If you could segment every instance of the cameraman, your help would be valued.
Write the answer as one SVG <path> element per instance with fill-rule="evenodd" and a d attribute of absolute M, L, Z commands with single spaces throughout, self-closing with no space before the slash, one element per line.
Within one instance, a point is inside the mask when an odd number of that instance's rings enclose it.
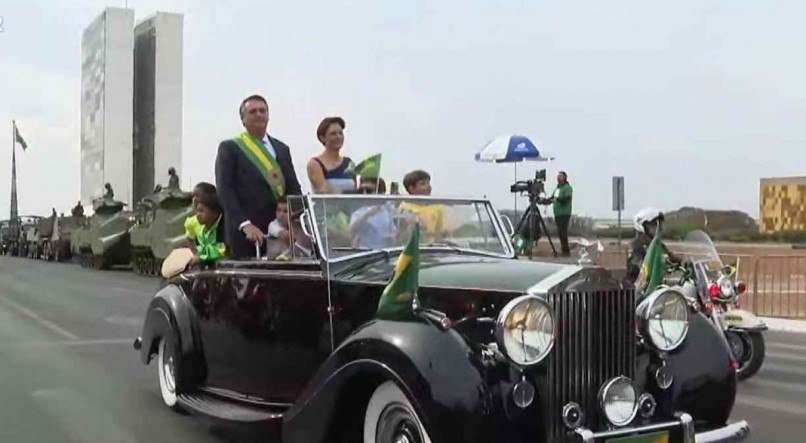
<path fill-rule="evenodd" d="M 573 190 L 567 179 L 567 175 L 565 171 L 560 171 L 557 176 L 557 186 L 549 200 L 553 205 L 554 216 L 561 244 L 562 252 L 562 256 L 570 256 L 570 249 L 568 241 L 568 227 L 570 222 L 572 211 L 572 202 Z"/>

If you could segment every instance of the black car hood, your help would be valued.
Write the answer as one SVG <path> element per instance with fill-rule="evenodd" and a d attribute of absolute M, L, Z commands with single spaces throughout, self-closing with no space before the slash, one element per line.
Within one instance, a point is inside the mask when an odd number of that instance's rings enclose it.
<path fill-rule="evenodd" d="M 561 264 L 471 255 L 458 255 L 451 253 L 421 251 L 419 274 L 419 287 L 436 288 L 475 289 L 489 291 L 517 292 L 521 293 L 544 279 L 569 266 Z M 396 257 L 392 257 L 360 262 L 337 274 L 336 278 L 342 281 L 360 283 L 388 284 L 393 274 Z"/>

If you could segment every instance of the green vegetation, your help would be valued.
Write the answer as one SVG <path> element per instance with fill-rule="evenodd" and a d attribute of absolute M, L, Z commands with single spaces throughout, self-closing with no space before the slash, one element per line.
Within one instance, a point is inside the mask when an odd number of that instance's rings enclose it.
<path fill-rule="evenodd" d="M 716 241 L 741 242 L 769 242 L 792 243 L 806 243 L 806 231 L 786 231 L 777 233 L 765 234 L 760 233 L 757 223 L 748 215 L 739 211 L 727 211 L 705 210 L 697 208 L 684 207 L 679 210 L 667 213 L 664 231 L 664 239 L 671 240 L 682 240 L 687 233 L 696 230 L 702 230 L 706 232 Z M 618 236 L 618 228 L 611 227 L 609 228 L 596 230 L 592 233 L 598 237 L 614 238 Z M 630 238 L 636 234 L 631 226 L 621 228 L 622 238 Z"/>

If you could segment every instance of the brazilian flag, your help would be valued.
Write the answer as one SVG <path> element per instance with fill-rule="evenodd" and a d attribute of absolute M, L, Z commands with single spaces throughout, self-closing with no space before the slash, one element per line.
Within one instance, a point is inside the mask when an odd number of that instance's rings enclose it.
<path fill-rule="evenodd" d="M 635 287 L 645 295 L 649 294 L 658 286 L 662 283 L 665 274 L 664 257 L 664 252 L 662 243 L 659 235 L 656 235 L 651 242 L 647 249 L 645 256 Z"/>
<path fill-rule="evenodd" d="M 381 153 L 369 157 L 360 162 L 358 165 L 352 165 L 347 169 L 359 176 L 369 178 L 377 178 L 380 176 L 381 158 Z"/>
<path fill-rule="evenodd" d="M 412 315 L 412 301 L 418 289 L 419 257 L 419 224 L 416 224 L 409 240 L 403 251 L 396 262 L 394 275 L 391 282 L 385 288 L 380 298 L 376 314 L 378 318 L 396 320 Z"/>

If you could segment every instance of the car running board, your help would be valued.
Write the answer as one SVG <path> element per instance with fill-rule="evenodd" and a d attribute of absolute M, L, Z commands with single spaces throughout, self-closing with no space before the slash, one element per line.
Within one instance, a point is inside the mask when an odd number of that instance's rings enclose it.
<path fill-rule="evenodd" d="M 230 401 L 209 393 L 201 391 L 179 394 L 177 399 L 180 405 L 189 412 L 196 413 L 210 417 L 228 421 L 247 423 L 274 422 L 280 422 L 284 414 L 274 411 L 265 409 L 255 405 L 247 405 Z"/>

